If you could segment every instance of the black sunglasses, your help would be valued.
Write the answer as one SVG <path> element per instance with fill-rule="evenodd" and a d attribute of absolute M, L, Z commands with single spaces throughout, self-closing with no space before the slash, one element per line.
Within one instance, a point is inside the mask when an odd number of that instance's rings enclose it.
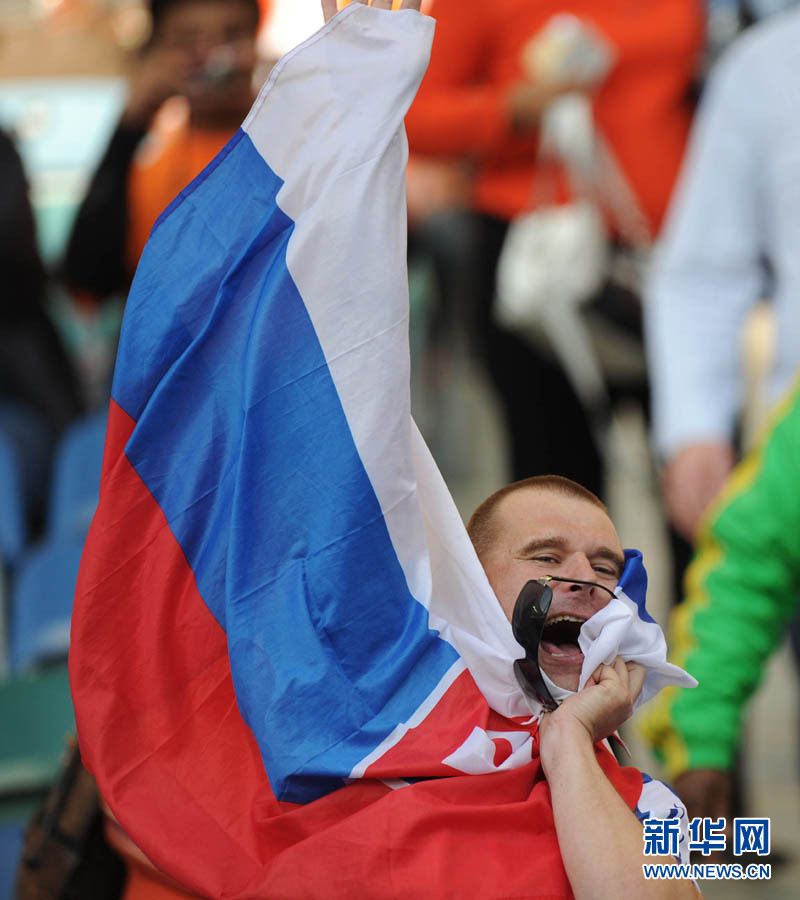
<path fill-rule="evenodd" d="M 514 661 L 514 669 L 517 680 L 526 695 L 535 699 L 548 711 L 556 710 L 558 704 L 552 696 L 543 678 L 539 662 L 538 652 L 547 616 L 553 597 L 552 589 L 547 584 L 554 581 L 598 587 L 609 593 L 613 599 L 617 597 L 612 590 L 598 583 L 554 576 L 546 576 L 540 579 L 530 580 L 524 585 L 515 603 L 511 623 L 514 637 L 525 651 L 525 657 Z"/>

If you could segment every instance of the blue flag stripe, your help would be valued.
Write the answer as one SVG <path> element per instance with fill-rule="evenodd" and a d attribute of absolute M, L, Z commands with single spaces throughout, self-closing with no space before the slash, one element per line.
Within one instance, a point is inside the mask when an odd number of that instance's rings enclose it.
<path fill-rule="evenodd" d="M 647 574 L 643 561 L 643 556 L 641 551 L 634 549 L 626 549 L 625 554 L 625 564 L 619 586 L 625 593 L 637 606 L 639 616 L 644 622 L 656 624 L 646 607 L 646 597 L 648 581 Z"/>

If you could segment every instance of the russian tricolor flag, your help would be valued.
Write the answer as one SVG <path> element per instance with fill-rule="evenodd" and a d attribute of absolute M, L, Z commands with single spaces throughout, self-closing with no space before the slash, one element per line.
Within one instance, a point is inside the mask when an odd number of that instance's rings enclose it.
<path fill-rule="evenodd" d="M 410 414 L 403 119 L 427 64 L 434 22 L 412 11 L 388 12 L 354 4 L 278 64 L 241 129 L 207 170 L 178 197 L 157 222 L 128 302 L 115 377 L 100 502 L 84 555 L 74 613 L 71 671 L 81 750 L 109 805 L 132 838 L 157 866 L 205 897 L 443 897 L 460 897 L 569 895 L 536 751 L 535 713 L 517 686 L 511 664 L 520 652 L 472 549 L 457 511 Z M 599 750 L 602 764 L 632 808 L 640 795 L 642 777 Z"/>

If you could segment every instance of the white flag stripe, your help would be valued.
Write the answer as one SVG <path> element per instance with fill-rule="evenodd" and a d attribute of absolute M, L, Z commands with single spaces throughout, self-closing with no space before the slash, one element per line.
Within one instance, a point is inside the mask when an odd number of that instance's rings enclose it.
<path fill-rule="evenodd" d="M 406 277 L 388 282 L 391 271 L 405 272 L 406 226 L 404 180 L 383 170 L 403 173 L 407 154 L 401 119 L 386 126 L 386 152 L 378 170 L 381 184 L 396 184 L 396 195 L 375 200 L 374 130 L 366 129 L 362 139 L 354 132 L 352 115 L 345 131 L 339 105 L 356 102 L 404 111 L 414 94 L 387 101 L 385 91 L 396 92 L 397 87 L 352 66 L 354 33 L 373 43 L 385 28 L 388 48 L 419 59 L 420 79 L 426 65 L 434 22 L 411 11 L 392 13 L 352 4 L 294 53 L 319 54 L 319 68 L 329 73 L 330 94 L 313 105 L 315 134 L 325 133 L 326 155 L 321 160 L 316 139 L 300 151 L 282 147 L 278 134 L 259 132 L 259 120 L 248 120 L 244 127 L 260 154 L 285 183 L 278 195 L 279 206 L 298 223 L 288 249 L 288 266 L 307 307 L 330 368 L 353 438 L 385 517 L 386 524 L 412 595 L 429 610 L 430 625 L 461 654 L 481 690 L 495 710 L 507 715 L 526 715 L 532 711 L 514 678 L 512 663 L 521 652 L 485 577 L 448 490 L 411 417 L 408 334 L 408 289 Z M 259 102 L 277 106 L 270 117 L 292 117 L 309 105 L 303 84 L 286 81 L 275 92 L 266 87 Z M 356 270 L 345 249 L 354 243 L 348 231 L 353 205 L 365 211 L 358 238 L 363 250 Z M 320 34 L 335 32 L 347 23 L 347 40 L 319 42 Z M 294 177 L 294 172 L 316 172 L 309 190 L 294 190 L 294 183 L 307 185 L 310 179 Z M 358 148 L 371 147 L 372 165 L 362 166 Z M 390 252 L 403 261 L 398 267 L 385 265 Z M 331 304 L 331 283 L 337 286 L 337 304 Z M 397 24 L 402 23 L 404 38 L 397 40 Z M 281 77 L 281 70 L 272 74 L 271 82 Z M 364 123 L 375 120 L 365 112 Z"/>

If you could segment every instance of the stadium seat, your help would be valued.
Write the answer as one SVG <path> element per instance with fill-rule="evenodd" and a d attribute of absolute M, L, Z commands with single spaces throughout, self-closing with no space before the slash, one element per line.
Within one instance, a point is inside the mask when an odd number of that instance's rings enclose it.
<path fill-rule="evenodd" d="M 13 445 L 4 432 L 0 431 L 0 557 L 6 563 L 13 566 L 25 545 L 27 539 L 22 485 L 23 479 Z"/>
<path fill-rule="evenodd" d="M 47 522 L 47 533 L 52 537 L 86 533 L 97 504 L 107 418 L 106 413 L 88 416 L 74 423 L 63 435 L 56 451 Z"/>
<path fill-rule="evenodd" d="M 66 659 L 69 643 L 69 628 L 75 587 L 82 550 L 84 534 L 60 538 L 52 538 L 26 552 L 20 561 L 11 599 L 11 620 L 9 632 L 11 671 L 20 671 Z"/>
<path fill-rule="evenodd" d="M 8 821 L 0 821 L 0 900 L 12 900 L 17 867 L 23 844 L 25 825 L 24 820 L 16 820 L 12 819 Z"/>
<path fill-rule="evenodd" d="M 0 682 L 0 900 L 11 900 L 13 888 L 24 833 L 28 820 L 55 778 L 65 751 L 65 738 L 75 730 L 66 666 L 61 666 L 42 673 L 30 673 Z"/>
<path fill-rule="evenodd" d="M 10 619 L 9 582 L 6 571 L 0 571 L 0 682 L 6 677 L 9 668 L 8 647 L 8 627 Z"/>

